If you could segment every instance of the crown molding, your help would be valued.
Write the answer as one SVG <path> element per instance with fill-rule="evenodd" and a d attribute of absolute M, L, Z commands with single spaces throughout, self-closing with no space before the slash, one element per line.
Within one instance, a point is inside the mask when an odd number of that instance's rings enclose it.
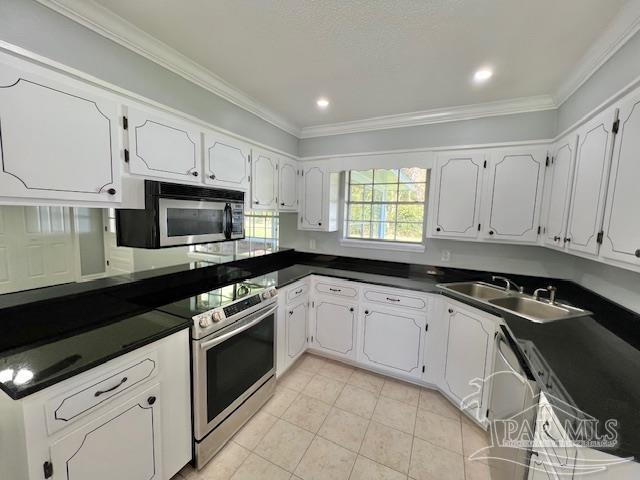
<path fill-rule="evenodd" d="M 250 96 L 229 84 L 223 79 L 166 44 L 145 32 L 116 14 L 90 0 L 36 0 L 41 4 L 154 62 L 217 95 L 279 128 L 297 137 L 300 135 L 300 128 L 261 104 Z"/>
<path fill-rule="evenodd" d="M 562 83 L 553 96 L 556 103 L 559 107 L 567 100 L 608 60 L 635 34 L 640 30 L 640 0 L 627 0 L 620 11 L 592 46 L 587 51 L 578 63 L 568 78 Z"/>
<path fill-rule="evenodd" d="M 314 126 L 302 128 L 300 138 L 309 138 L 342 134 L 362 132 L 396 128 L 468 120 L 486 117 L 556 109 L 557 107 L 552 97 L 547 95 L 540 95 L 485 103 L 466 105 L 375 117 L 367 119 Z"/>

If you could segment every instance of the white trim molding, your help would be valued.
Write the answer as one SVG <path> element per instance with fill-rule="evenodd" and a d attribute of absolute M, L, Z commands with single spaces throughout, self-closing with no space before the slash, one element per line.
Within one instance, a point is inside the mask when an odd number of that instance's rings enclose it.
<path fill-rule="evenodd" d="M 570 75 L 560 86 L 553 96 L 556 104 L 560 106 L 572 95 L 608 60 L 635 34 L 640 30 L 640 0 L 627 0 L 618 13 L 594 44 L 588 49 Z"/>
<path fill-rule="evenodd" d="M 300 128 L 258 102 L 247 94 L 234 87 L 217 75 L 104 7 L 90 0 L 36 0 L 41 4 L 154 62 L 217 95 L 279 128 L 297 137 L 300 135 Z"/>
<path fill-rule="evenodd" d="M 308 138 L 379 130 L 467 120 L 487 117 L 556 109 L 557 106 L 552 97 L 548 95 L 527 97 L 476 104 L 466 105 L 375 117 L 367 119 L 306 127 L 302 128 L 300 138 Z"/>

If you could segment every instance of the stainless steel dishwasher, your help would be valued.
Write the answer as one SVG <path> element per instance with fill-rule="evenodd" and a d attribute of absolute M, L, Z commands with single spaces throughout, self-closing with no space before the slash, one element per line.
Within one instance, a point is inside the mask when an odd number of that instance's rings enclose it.
<path fill-rule="evenodd" d="M 502 325 L 495 338 L 495 362 L 492 392 L 490 399 L 489 418 L 490 423 L 491 443 L 489 463 L 491 470 L 492 480 L 522 480 L 527 478 L 531 453 L 531 446 L 510 446 L 507 440 L 514 440 L 517 432 L 534 432 L 540 390 L 526 360 L 506 327 Z"/>

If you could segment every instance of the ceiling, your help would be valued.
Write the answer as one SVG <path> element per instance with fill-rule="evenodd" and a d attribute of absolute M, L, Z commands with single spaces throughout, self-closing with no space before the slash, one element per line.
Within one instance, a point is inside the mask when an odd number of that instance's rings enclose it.
<path fill-rule="evenodd" d="M 620 10 L 625 0 L 247 0 L 95 0 L 100 4 L 212 72 L 262 105 L 301 128 L 381 116 L 554 93 Z M 495 70 L 494 77 L 483 86 L 474 85 L 471 80 L 475 69 L 488 65 Z M 329 98 L 332 105 L 325 111 L 319 111 L 314 102 L 320 95 Z"/>

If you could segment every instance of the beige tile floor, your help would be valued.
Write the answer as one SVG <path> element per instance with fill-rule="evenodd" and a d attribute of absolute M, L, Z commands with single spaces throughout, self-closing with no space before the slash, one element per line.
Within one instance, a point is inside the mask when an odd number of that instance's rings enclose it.
<path fill-rule="evenodd" d="M 274 396 L 203 470 L 196 472 L 188 465 L 172 480 L 458 480 L 491 480 L 487 464 L 467 460 L 468 455 L 488 444 L 488 434 L 471 422 L 437 392 L 394 380 L 306 353 L 279 382 Z"/>

